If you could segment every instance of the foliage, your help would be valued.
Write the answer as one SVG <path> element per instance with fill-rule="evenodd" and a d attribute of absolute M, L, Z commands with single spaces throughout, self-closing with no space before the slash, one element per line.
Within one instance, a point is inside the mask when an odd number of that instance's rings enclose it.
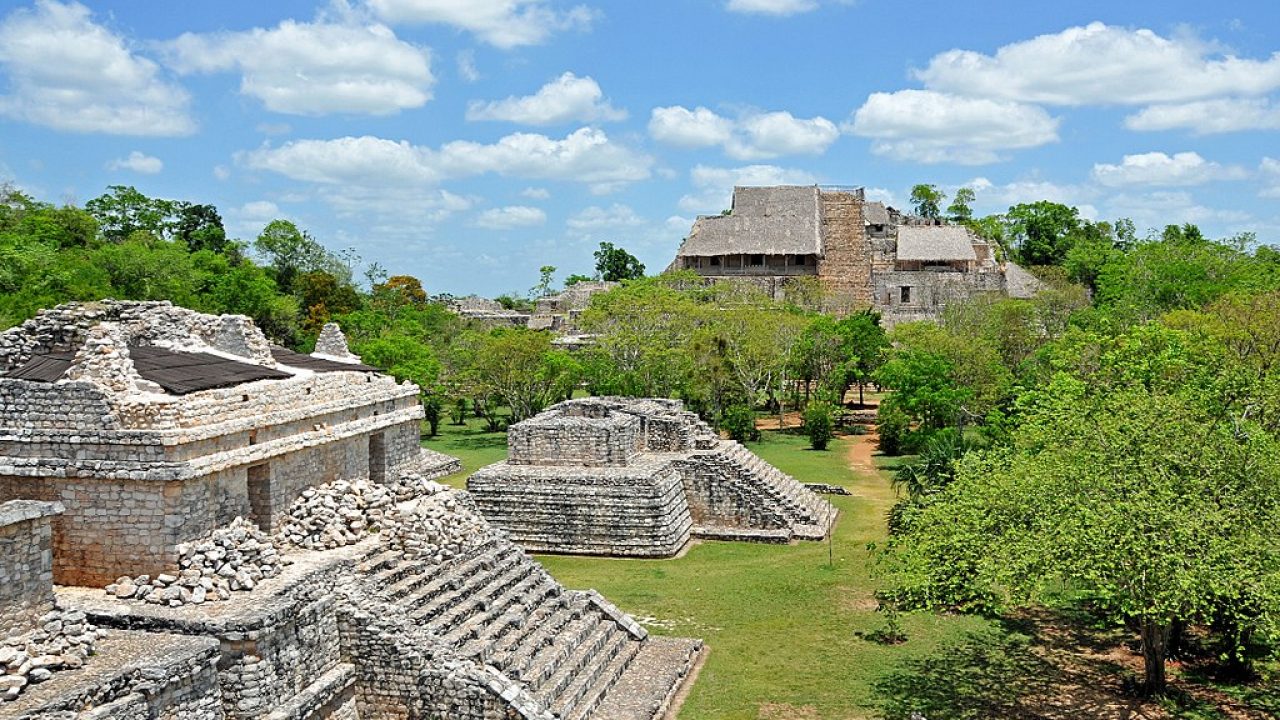
<path fill-rule="evenodd" d="M 645 267 L 639 260 L 625 250 L 608 242 L 601 242 L 598 249 L 594 253 L 596 274 L 604 281 L 616 281 L 638 279 L 644 276 Z"/>
<path fill-rule="evenodd" d="M 972 206 L 976 198 L 974 190 L 968 187 L 962 187 L 957 190 L 952 202 L 945 211 L 953 222 L 962 223 L 966 223 L 972 220 Z"/>
<path fill-rule="evenodd" d="M 877 412 L 878 448 L 884 455 L 895 456 L 903 454 L 906 450 L 906 442 L 911 429 L 911 417 L 890 398 L 880 403 Z"/>
<path fill-rule="evenodd" d="M 568 398 L 582 373 L 576 359 L 563 350 L 553 349 L 549 332 L 512 327 L 489 330 L 471 330 L 463 333 L 451 349 L 448 381 L 457 393 L 471 398 L 495 430 L 500 425 L 497 416 L 498 408 L 504 406 L 510 410 L 510 422 L 518 422 L 533 416 L 552 403 Z"/>
<path fill-rule="evenodd" d="M 545 297 L 553 293 L 555 266 L 545 265 L 539 268 L 539 282 L 530 291 L 530 297 L 534 299 Z"/>
<path fill-rule="evenodd" d="M 590 282 L 593 278 L 590 276 L 575 273 L 568 276 L 564 282 L 564 286 L 567 288 L 583 282 Z"/>
<path fill-rule="evenodd" d="M 917 184 L 911 189 L 910 200 L 915 214 L 922 217 L 936 220 L 941 217 L 941 206 L 947 195 L 933 184 Z"/>
<path fill-rule="evenodd" d="M 760 433 L 756 426 L 756 417 L 754 412 L 749 406 L 741 404 L 731 405 L 726 409 L 721 420 L 721 427 L 729 436 L 733 440 L 738 442 L 757 441 L 760 437 Z"/>
<path fill-rule="evenodd" d="M 1080 224 L 1077 208 L 1047 201 L 1038 201 L 1012 206 L 1005 215 L 1006 236 L 1012 243 L 1017 261 L 1026 265 L 1056 265 L 1061 263 L 1072 246 Z"/>
<path fill-rule="evenodd" d="M 1020 421 L 1012 446 L 967 456 L 959 465 L 954 481 L 912 518 L 908 530 L 891 543 L 890 557 L 898 574 L 897 598 L 924 606 L 988 607 L 1032 602 L 1064 584 L 1081 589 L 1113 622 L 1140 627 L 1146 663 L 1145 689 L 1159 693 L 1165 689 L 1164 663 L 1169 632 L 1174 623 L 1229 616 L 1230 625 L 1273 636 L 1280 613 L 1280 563 L 1271 534 L 1280 516 L 1280 442 L 1252 419 L 1231 388 L 1236 376 L 1223 370 L 1222 350 L 1181 332 L 1152 327 L 1096 343 L 1090 364 L 1058 372 L 1046 386 L 1025 392 L 1018 402 Z"/>
<path fill-rule="evenodd" d="M 817 401 L 812 403 L 807 407 L 803 416 L 804 428 L 812 449 L 821 451 L 826 450 L 830 442 L 834 437 L 834 426 L 833 415 L 837 409 L 830 404 L 822 401 Z"/>

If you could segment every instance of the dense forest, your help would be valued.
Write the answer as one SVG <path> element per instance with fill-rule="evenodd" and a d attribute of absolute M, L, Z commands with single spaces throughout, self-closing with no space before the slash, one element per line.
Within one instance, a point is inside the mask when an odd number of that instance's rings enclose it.
<path fill-rule="evenodd" d="M 1192 225 L 1174 225 L 1140 236 L 1130 221 L 1085 221 L 1074 208 L 1050 202 L 1017 205 L 996 216 L 972 217 L 973 192 L 961 189 L 950 204 L 936 187 L 921 184 L 911 193 L 915 213 L 966 224 L 1040 277 L 1047 287 L 1031 301 L 986 297 L 948 308 L 939 323 L 908 323 L 886 331 L 871 311 L 838 318 L 825 313 L 822 287 L 798 281 L 781 302 L 732 284 L 707 285 L 691 273 L 650 276 L 626 252 L 605 243 L 596 255 L 597 276 L 632 279 L 596 298 L 577 321 L 596 343 L 578 351 L 559 349 L 549 332 L 480 326 L 463 320 L 409 276 L 368 269 L 357 284 L 355 255 L 334 253 L 290 221 L 274 220 L 251 243 L 229 238 L 214 206 L 146 197 L 132 188 L 115 186 L 80 208 L 39 202 L 10 187 L 0 190 L 0 328 L 61 302 L 104 298 L 166 300 L 201 311 L 249 315 L 275 340 L 305 351 L 324 322 L 338 321 L 363 359 L 422 386 L 432 434 L 442 419 L 477 415 L 497 430 L 575 392 L 676 397 L 741 440 L 751 439 L 757 413 L 800 412 L 817 448 L 867 384 L 888 392 L 877 412 L 882 451 L 916 456 L 897 473 L 902 498 L 890 517 L 891 539 L 873 552 L 885 574 L 882 607 L 989 612 L 1065 597 L 1142 638 L 1148 692 L 1165 690 L 1165 664 L 1195 629 L 1231 672 L 1247 675 L 1254 660 L 1275 654 L 1280 637 L 1280 252 L 1245 235 L 1215 241 Z M 555 290 L 554 268 L 544 267 L 537 287 L 507 304 L 524 304 Z"/>

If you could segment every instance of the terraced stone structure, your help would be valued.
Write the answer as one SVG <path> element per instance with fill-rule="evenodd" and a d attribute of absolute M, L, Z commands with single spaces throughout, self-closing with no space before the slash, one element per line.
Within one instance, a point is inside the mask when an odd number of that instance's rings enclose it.
<path fill-rule="evenodd" d="M 483 520 L 466 494 L 426 480 L 431 474 L 457 469 L 456 459 L 418 452 L 417 390 L 358 365 L 334 327 L 324 332 L 319 353 L 302 357 L 271 347 L 246 318 L 204 316 L 165 304 L 107 303 L 60 307 L 0 337 L 6 373 L 0 382 L 4 493 L 57 497 L 62 505 L 21 499 L 0 505 L 0 539 L 17 549 L 0 560 L 0 718 L 71 720 L 515 720 L 656 720 L 669 710 L 704 650 L 697 639 L 656 638 L 595 592 L 566 591 L 521 549 Z M 244 516 L 266 526 L 282 548 L 278 571 L 221 600 L 171 604 L 103 589 L 104 582 L 162 570 L 173 587 L 208 580 L 171 566 L 171 542 L 204 545 L 242 525 Z M 361 531 L 339 548 L 310 550 L 286 546 L 285 513 L 296 526 L 307 499 L 289 505 L 294 495 L 341 492 L 375 482 L 389 487 L 395 506 L 334 502 L 335 513 L 317 503 L 316 515 Z M 37 661 L 57 671 L 34 670 L 20 649 L 79 642 L 86 629 L 94 634 L 93 651 Z M 75 562 L 101 562 L 76 573 Z M 98 541 L 112 551 L 93 554 Z"/>
<path fill-rule="evenodd" d="M 122 575 L 161 572 L 176 561 L 176 547 L 244 515 L 270 533 L 289 504 L 303 489 L 335 478 L 370 478 L 379 482 L 391 474 L 412 470 L 440 475 L 457 468 L 455 460 L 420 450 L 418 387 L 379 374 L 348 353 L 335 326 L 326 332 L 329 354 L 306 356 L 273 346 L 246 316 L 201 314 L 163 302 L 107 302 L 58 306 L 0 335 L 0 502 L 16 499 L 59 501 L 67 510 L 54 523 L 54 579 L 61 584 L 103 585 Z"/>
<path fill-rule="evenodd" d="M 834 507 L 791 477 L 764 462 L 737 442 L 725 440 L 676 400 L 605 397 L 566 401 L 509 428 L 507 460 L 480 469 L 468 479 L 468 488 L 482 514 L 528 550 L 547 552 L 652 557 L 674 556 L 693 538 L 787 542 L 797 539 L 822 540 L 830 530 L 837 513 Z"/>

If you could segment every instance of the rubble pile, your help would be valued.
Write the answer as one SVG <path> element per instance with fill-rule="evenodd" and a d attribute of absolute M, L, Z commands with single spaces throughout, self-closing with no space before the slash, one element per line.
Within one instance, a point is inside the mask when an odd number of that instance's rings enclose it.
<path fill-rule="evenodd" d="M 339 480 L 305 490 L 290 507 L 288 513 L 289 519 L 276 536 L 281 540 L 296 547 L 313 550 L 334 549 L 359 542 L 367 533 L 380 531 L 396 512 L 396 494 L 386 486 L 361 480 L 353 481 Z"/>
<path fill-rule="evenodd" d="M 408 556 L 438 564 L 454 557 L 492 532 L 476 510 L 468 495 L 450 491 L 448 487 L 428 480 L 422 486 L 424 493 L 416 504 L 400 511 L 396 520 L 388 525 L 385 541 L 389 547 L 402 551 Z"/>
<path fill-rule="evenodd" d="M 56 671 L 80 668 L 94 652 L 94 646 L 97 640 L 105 635 L 105 630 L 98 629 L 88 622 L 83 612 L 54 610 L 41 617 L 37 628 L 24 634 L 0 640 L 0 700 L 14 701 L 28 685 L 47 681 Z"/>
<path fill-rule="evenodd" d="M 236 518 L 231 524 L 215 531 L 207 538 L 178 546 L 178 574 L 162 573 L 155 576 L 122 577 L 105 589 L 115 597 L 175 607 L 229 599 L 232 592 L 249 592 L 260 582 L 277 574 L 288 561 L 282 557 L 276 544 L 252 522 L 243 518 Z"/>

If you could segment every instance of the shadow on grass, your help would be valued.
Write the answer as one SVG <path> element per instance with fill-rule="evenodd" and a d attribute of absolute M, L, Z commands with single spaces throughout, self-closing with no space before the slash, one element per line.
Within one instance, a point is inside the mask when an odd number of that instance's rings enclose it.
<path fill-rule="evenodd" d="M 941 646 L 930 655 L 904 660 L 873 684 L 882 715 L 888 720 L 974 720 L 989 718 L 1054 718 L 1059 716 L 1042 712 L 1054 689 L 1058 670 L 1033 652 L 1026 637 L 1002 635 L 994 632 L 975 632 Z"/>
<path fill-rule="evenodd" d="M 455 436 L 448 439 L 448 444 L 453 447 L 472 450 L 478 450 L 507 447 L 507 437 L 505 433 L 486 433 L 466 436 Z"/>

